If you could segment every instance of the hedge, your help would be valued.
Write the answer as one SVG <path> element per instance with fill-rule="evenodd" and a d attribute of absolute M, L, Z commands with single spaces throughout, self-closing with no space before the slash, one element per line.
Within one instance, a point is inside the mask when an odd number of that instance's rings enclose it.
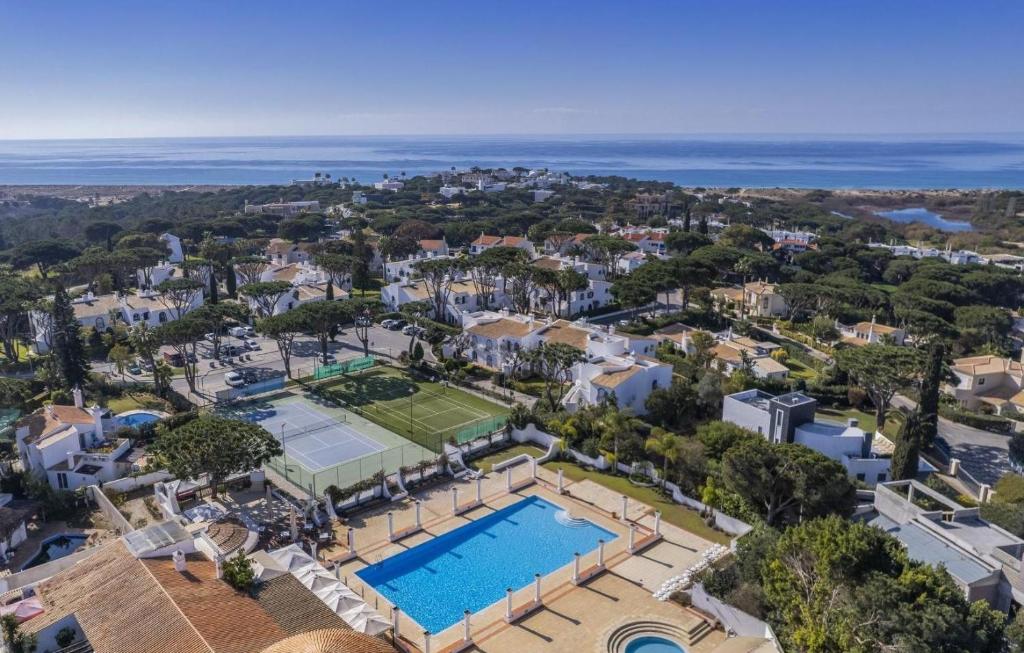
<path fill-rule="evenodd" d="M 955 422 L 986 431 L 1003 434 L 1007 434 L 1013 431 L 1013 422 L 1005 418 L 997 416 L 969 412 L 948 407 L 944 405 L 940 405 L 939 412 L 940 416 Z"/>

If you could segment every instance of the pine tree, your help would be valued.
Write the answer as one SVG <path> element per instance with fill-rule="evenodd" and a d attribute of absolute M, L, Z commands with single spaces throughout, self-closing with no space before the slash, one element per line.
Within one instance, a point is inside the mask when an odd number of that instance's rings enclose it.
<path fill-rule="evenodd" d="M 708 223 L 707 216 L 702 216 L 699 223 L 699 232 L 703 235 L 708 235 Z"/>
<path fill-rule="evenodd" d="M 364 296 L 369 280 L 369 261 L 372 255 L 366 241 L 365 234 L 362 227 L 358 226 L 352 233 L 353 253 L 355 259 L 352 270 L 352 278 L 353 288 L 359 288 Z"/>
<path fill-rule="evenodd" d="M 919 407 L 923 420 L 921 438 L 921 444 L 927 447 L 932 443 L 937 433 L 939 397 L 943 369 L 944 345 L 940 342 L 936 342 L 931 346 L 921 385 Z"/>
<path fill-rule="evenodd" d="M 80 329 L 69 298 L 63 286 L 57 286 L 52 309 L 53 325 L 53 348 L 54 356 L 61 379 L 67 389 L 82 386 L 87 378 L 88 362 L 85 347 L 80 336 Z"/>
<path fill-rule="evenodd" d="M 916 478 L 918 467 L 918 460 L 922 435 L 924 431 L 924 420 L 919 410 L 915 410 L 906 414 L 894 450 L 891 461 L 891 478 L 896 481 Z"/>

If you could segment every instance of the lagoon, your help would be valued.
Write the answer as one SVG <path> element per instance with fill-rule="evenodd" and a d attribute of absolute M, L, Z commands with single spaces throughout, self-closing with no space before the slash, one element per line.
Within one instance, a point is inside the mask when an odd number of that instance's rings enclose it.
<path fill-rule="evenodd" d="M 920 207 L 877 212 L 876 215 L 898 222 L 905 223 L 919 222 L 940 230 L 955 232 L 972 231 L 973 227 L 969 222 L 948 220 L 939 215 L 924 208 Z"/>

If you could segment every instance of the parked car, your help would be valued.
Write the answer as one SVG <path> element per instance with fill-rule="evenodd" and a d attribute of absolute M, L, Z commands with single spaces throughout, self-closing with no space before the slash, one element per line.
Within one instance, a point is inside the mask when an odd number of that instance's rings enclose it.
<path fill-rule="evenodd" d="M 250 370 L 245 370 L 247 371 L 242 372 L 242 377 L 246 384 L 251 384 L 255 383 L 259 380 L 258 375 L 254 372 Z"/>
<path fill-rule="evenodd" d="M 136 363 L 131 363 L 127 368 L 128 373 L 135 375 L 138 375 L 142 373 L 142 368 Z"/>
<path fill-rule="evenodd" d="M 356 326 L 366 327 L 372 325 L 372 318 L 364 316 L 358 316 L 355 321 Z M 385 320 L 386 323 L 389 320 Z"/>
<path fill-rule="evenodd" d="M 249 338 L 243 341 L 244 347 L 251 351 L 256 351 L 261 349 L 260 345 L 255 339 Z"/>
<path fill-rule="evenodd" d="M 381 321 L 380 325 L 384 328 L 389 329 L 391 329 L 391 326 L 398 320 L 392 319 L 386 319 L 382 321 Z"/>
<path fill-rule="evenodd" d="M 236 345 L 223 345 L 221 348 L 221 356 L 236 356 L 244 351 L 243 347 Z"/>
<path fill-rule="evenodd" d="M 246 385 L 246 382 L 242 374 L 232 371 L 225 374 L 224 379 L 226 384 L 232 387 L 242 387 Z"/>
<path fill-rule="evenodd" d="M 204 338 L 206 341 L 213 342 L 215 341 L 216 335 L 214 332 L 209 332 L 204 335 Z"/>
<path fill-rule="evenodd" d="M 162 356 L 167 363 L 173 367 L 184 367 L 184 360 L 180 353 L 176 352 L 163 352 Z"/>
<path fill-rule="evenodd" d="M 249 326 L 237 326 L 229 329 L 228 333 L 232 336 L 242 338 L 251 337 L 255 335 L 255 332 L 253 328 Z"/>
<path fill-rule="evenodd" d="M 413 335 L 418 333 L 418 327 L 414 325 L 408 324 L 402 330 L 403 335 Z"/>
<path fill-rule="evenodd" d="M 403 328 L 407 324 L 405 320 L 397 319 L 399 320 L 393 320 L 390 325 L 384 327 L 390 330 L 399 330 Z"/>
<path fill-rule="evenodd" d="M 153 366 L 149 362 L 148 360 L 140 358 L 136 363 L 138 365 L 143 369 L 150 372 L 153 370 Z"/>
<path fill-rule="evenodd" d="M 336 363 L 337 359 L 335 355 L 330 353 L 328 353 L 320 357 L 321 363 L 325 365 Z"/>

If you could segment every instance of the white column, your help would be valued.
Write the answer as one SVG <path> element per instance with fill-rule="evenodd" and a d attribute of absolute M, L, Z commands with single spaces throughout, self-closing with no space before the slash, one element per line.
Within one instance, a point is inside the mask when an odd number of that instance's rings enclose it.
<path fill-rule="evenodd" d="M 631 524 L 629 526 L 628 547 L 628 551 L 631 555 L 634 551 L 635 547 L 635 538 L 636 530 L 635 525 Z"/>
<path fill-rule="evenodd" d="M 354 529 L 350 526 L 347 531 L 347 537 L 348 545 L 350 552 L 354 555 L 356 552 Z"/>
<path fill-rule="evenodd" d="M 415 504 L 415 525 L 416 529 L 421 529 L 421 501 L 416 499 Z"/>
<path fill-rule="evenodd" d="M 394 517 L 393 512 L 389 511 L 387 515 L 388 540 L 394 540 Z"/>
<path fill-rule="evenodd" d="M 475 479 L 476 483 L 476 503 L 482 503 L 482 476 L 479 476 Z"/>
<path fill-rule="evenodd" d="M 431 649 L 431 635 L 429 631 L 424 631 L 424 649 L 423 653 L 430 653 Z"/>
<path fill-rule="evenodd" d="M 557 475 L 557 490 L 558 494 L 562 494 L 564 491 L 563 482 L 564 472 L 562 468 L 559 468 Z"/>
<path fill-rule="evenodd" d="M 537 473 L 537 459 L 535 458 L 531 458 L 531 472 L 532 478 L 536 479 Z"/>
<path fill-rule="evenodd" d="M 464 611 L 464 617 L 463 621 L 464 625 L 464 642 L 471 642 L 471 625 L 470 620 L 471 614 L 468 609 Z"/>
<path fill-rule="evenodd" d="M 576 552 L 574 556 L 573 564 L 572 581 L 574 584 L 579 582 L 580 576 L 580 553 Z"/>
<path fill-rule="evenodd" d="M 512 608 L 513 590 L 510 588 L 506 588 L 506 621 L 512 621 L 513 606 Z"/>
<path fill-rule="evenodd" d="M 512 471 L 511 467 L 506 468 L 506 472 L 505 476 L 506 480 L 506 490 L 511 493 L 512 489 Z"/>
<path fill-rule="evenodd" d="M 534 589 L 535 587 L 534 597 L 534 601 L 535 605 L 540 605 L 541 601 L 541 576 L 538 572 L 535 576 Z"/>
<path fill-rule="evenodd" d="M 458 488 L 453 486 L 451 489 L 451 496 L 452 512 L 454 516 L 458 511 Z"/>
<path fill-rule="evenodd" d="M 654 518 L 654 532 L 656 537 L 661 535 L 660 531 L 661 521 L 661 512 L 656 510 Z"/>
<path fill-rule="evenodd" d="M 338 580 L 341 580 L 341 568 L 340 570 L 341 565 L 340 562 L 335 562 L 334 569 L 335 578 Z"/>
<path fill-rule="evenodd" d="M 597 565 L 600 569 L 604 567 L 604 552 L 605 542 L 602 538 L 598 540 L 597 561 Z"/>
<path fill-rule="evenodd" d="M 397 640 L 399 636 L 400 608 L 396 605 L 392 610 L 392 621 L 394 638 Z"/>
<path fill-rule="evenodd" d="M 621 519 L 622 523 L 627 521 L 628 499 L 626 495 L 622 495 L 621 500 L 622 498 L 622 504 Z"/>

